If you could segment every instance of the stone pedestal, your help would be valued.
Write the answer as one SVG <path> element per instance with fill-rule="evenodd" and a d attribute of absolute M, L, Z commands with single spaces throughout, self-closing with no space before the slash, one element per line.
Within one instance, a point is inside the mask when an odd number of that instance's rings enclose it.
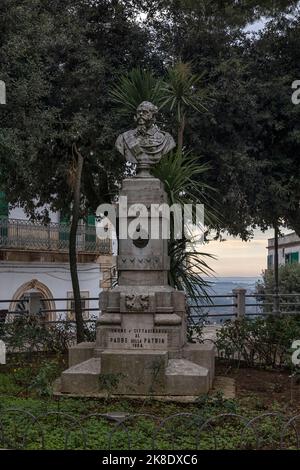
<path fill-rule="evenodd" d="M 162 214 L 158 212 L 145 220 L 151 227 L 158 226 L 159 238 L 147 237 L 137 227 L 137 239 L 120 239 L 118 261 L 119 283 L 117 287 L 101 293 L 100 300 L 101 315 L 97 325 L 96 343 L 82 343 L 69 350 L 69 369 L 62 373 L 61 393 L 91 395 L 104 393 L 108 387 L 113 395 L 172 397 L 184 396 L 195 397 L 210 390 L 214 376 L 214 361 L 215 353 L 213 344 L 188 344 L 186 330 L 186 302 L 184 292 L 177 291 L 168 285 L 169 258 L 168 253 L 168 241 L 162 235 L 166 221 Z M 145 204 L 150 214 L 150 205 L 167 203 L 167 198 L 161 182 L 154 178 L 134 178 L 124 180 L 120 196 L 127 196 L 128 209 L 132 204 Z M 136 213 L 125 222 L 125 214 L 119 213 L 119 224 L 125 223 L 129 226 L 136 216 Z"/>

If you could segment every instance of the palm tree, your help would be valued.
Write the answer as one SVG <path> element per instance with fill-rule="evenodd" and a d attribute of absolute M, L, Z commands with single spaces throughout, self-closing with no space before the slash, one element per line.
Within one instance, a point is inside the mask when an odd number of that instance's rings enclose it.
<path fill-rule="evenodd" d="M 183 205 L 188 204 L 194 206 L 197 204 L 207 202 L 204 217 L 204 225 L 206 226 L 212 223 L 216 220 L 216 215 L 208 209 L 209 201 L 207 194 L 212 192 L 212 189 L 198 178 L 210 169 L 209 165 L 203 163 L 199 164 L 199 158 L 188 153 L 177 151 L 164 156 L 152 171 L 153 175 L 163 181 L 170 205 L 179 204 L 183 211 Z M 208 276 L 212 275 L 212 270 L 205 261 L 205 258 L 215 258 L 207 253 L 199 251 L 199 234 L 203 236 L 203 231 L 204 227 L 200 223 L 196 230 L 197 233 L 192 233 L 189 229 L 189 222 L 183 220 L 183 231 L 184 235 L 181 239 L 177 239 L 174 233 L 174 226 L 172 218 L 171 225 L 169 247 L 169 252 L 171 263 L 170 267 L 169 280 L 170 285 L 181 290 L 185 290 L 195 303 L 199 303 L 198 293 L 195 285 L 200 290 L 201 294 L 208 298 L 207 288 L 209 287 L 209 282 L 205 280 L 203 276 Z"/>
<path fill-rule="evenodd" d="M 182 151 L 183 147 L 184 132 L 187 122 L 188 111 L 192 109 L 198 112 L 207 111 L 207 109 L 204 105 L 205 91 L 200 85 L 202 79 L 202 75 L 199 76 L 192 73 L 191 64 L 189 63 L 178 62 L 173 68 L 168 69 L 167 77 L 161 84 L 159 97 L 160 101 L 160 108 L 166 108 L 175 113 L 176 117 L 178 130 L 177 147 L 179 151 Z"/>

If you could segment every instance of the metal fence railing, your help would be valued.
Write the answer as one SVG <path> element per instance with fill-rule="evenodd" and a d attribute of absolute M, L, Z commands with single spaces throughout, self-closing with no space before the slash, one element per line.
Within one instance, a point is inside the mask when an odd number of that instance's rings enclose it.
<path fill-rule="evenodd" d="M 220 324 L 227 320 L 232 320 L 238 318 L 254 318 L 258 316 L 275 315 L 300 315 L 300 293 L 284 294 L 259 294 L 247 293 L 246 289 L 234 289 L 232 293 L 221 295 L 213 295 L 208 298 L 201 295 L 197 296 L 197 301 L 188 301 L 188 319 L 191 324 L 203 323 L 206 324 Z M 40 304 L 37 308 L 35 293 L 14 301 L 5 299 L 0 300 L 0 322 L 5 320 L 7 315 L 16 316 L 25 314 L 38 315 L 45 320 L 50 317 L 49 323 L 62 323 L 67 320 L 73 321 L 75 320 L 73 308 L 67 307 L 73 299 L 67 298 L 40 298 Z M 87 299 L 81 299 L 84 303 L 82 307 L 85 321 L 95 322 L 101 313 L 98 305 L 99 297 L 91 297 Z M 60 302 L 64 302 L 66 306 L 58 308 L 47 308 L 49 302 L 55 303 Z M 6 304 L 12 304 L 12 301 L 15 306 L 14 310 L 2 309 L 1 305 Z M 86 300 L 89 305 L 91 301 L 98 306 L 93 307 L 85 304 Z"/>
<path fill-rule="evenodd" d="M 49 223 L 45 225 L 38 221 L 32 222 L 26 220 L 12 219 L 0 219 L 0 248 L 13 248 L 27 250 L 33 250 L 67 251 L 69 247 L 69 238 L 70 226 L 66 224 Z M 78 225 L 76 245 L 78 251 L 106 254 L 111 254 L 111 243 L 109 239 L 105 240 L 100 240 L 96 235 L 96 227 L 87 225 Z"/>
<path fill-rule="evenodd" d="M 75 449 L 100 450 L 133 450 L 137 449 L 154 450 L 219 450 L 224 449 L 241 450 L 245 449 L 258 450 L 300 449 L 300 414 L 288 415 L 278 412 L 267 412 L 251 417 L 234 413 L 225 412 L 216 414 L 180 412 L 169 416 L 162 417 L 146 413 L 131 414 L 122 412 L 106 413 L 96 412 L 84 415 L 67 412 L 51 410 L 41 413 L 33 413 L 24 409 L 2 407 L 0 414 L 0 443 L 2 449 L 24 450 L 28 449 L 43 450 Z"/>
<path fill-rule="evenodd" d="M 300 293 L 277 294 L 247 293 L 247 289 L 234 289 L 231 293 L 222 295 L 213 295 L 209 297 L 202 295 L 197 296 L 196 301 L 189 301 L 189 317 L 192 323 L 196 323 L 202 321 L 206 324 L 219 324 L 227 320 L 239 318 L 254 318 L 258 316 L 277 315 L 300 315 Z"/>
<path fill-rule="evenodd" d="M 221 324 L 228 320 L 233 320 L 239 318 L 254 318 L 259 316 L 278 315 L 300 315 L 300 293 L 286 294 L 257 294 L 249 293 L 244 289 L 234 289 L 231 294 L 221 295 L 212 295 L 209 299 L 201 294 L 197 298 L 197 302 L 193 301 L 188 301 L 188 324 L 192 326 L 200 324 L 208 325 Z M 71 298 L 41 298 L 38 300 L 39 304 L 36 303 L 36 292 L 15 301 L 4 299 L 0 299 L 0 322 L 4 322 L 20 315 L 36 315 L 47 324 L 62 324 L 68 321 L 75 324 L 74 306 L 70 307 Z M 98 304 L 99 297 L 91 297 L 87 299 L 82 299 L 83 303 L 82 308 L 84 319 L 87 323 L 95 323 L 101 314 Z M 53 308 L 48 307 L 52 301 L 52 304 L 61 303 L 65 303 L 65 307 Z M 14 304 L 14 309 L 3 309 L 3 304 L 10 305 Z M 95 305 L 91 307 L 91 302 Z"/>
<path fill-rule="evenodd" d="M 45 306 L 49 302 L 63 302 L 67 305 L 73 302 L 73 298 L 66 297 L 56 298 L 39 298 L 37 305 L 36 298 L 36 293 L 35 293 L 24 296 L 19 300 L 5 299 L 0 299 L 0 321 L 5 322 L 11 316 L 15 318 L 25 315 L 33 315 L 38 317 L 46 323 L 63 323 L 67 320 L 75 323 L 75 319 L 71 319 L 74 314 L 74 309 L 67 306 L 63 308 L 46 308 Z M 82 305 L 82 311 L 84 316 L 84 320 L 88 322 L 95 322 L 99 316 L 99 307 L 91 307 L 90 305 L 86 306 Z M 81 299 L 84 302 L 99 302 L 99 297 L 90 297 Z M 13 310 L 1 308 L 3 304 L 15 304 L 15 309 Z M 47 317 L 54 317 L 56 321 L 47 321 Z"/>

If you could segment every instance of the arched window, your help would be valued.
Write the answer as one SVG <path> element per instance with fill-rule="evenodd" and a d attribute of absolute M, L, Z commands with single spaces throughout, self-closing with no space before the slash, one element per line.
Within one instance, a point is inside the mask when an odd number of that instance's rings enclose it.
<path fill-rule="evenodd" d="M 56 319 L 56 308 L 52 293 L 46 285 L 35 279 L 33 279 L 19 287 L 15 293 L 12 301 L 9 307 L 9 312 L 13 312 L 20 311 L 20 315 L 24 310 L 27 310 L 28 304 L 27 299 L 31 293 L 35 293 L 39 294 L 40 300 L 39 302 L 41 310 L 49 310 L 43 317 L 46 321 L 52 321 Z M 9 315 L 9 321 L 13 320 L 12 319 L 13 315 Z"/>

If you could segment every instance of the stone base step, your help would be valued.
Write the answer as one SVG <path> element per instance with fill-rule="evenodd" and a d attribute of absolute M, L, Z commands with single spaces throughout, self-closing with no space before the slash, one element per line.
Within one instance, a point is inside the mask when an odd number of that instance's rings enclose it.
<path fill-rule="evenodd" d="M 61 392 L 77 395 L 105 393 L 121 395 L 178 396 L 197 396 L 208 392 L 210 387 L 210 375 L 208 369 L 185 359 L 167 359 L 167 352 L 155 351 L 140 352 L 105 351 L 101 357 L 91 358 L 64 371 L 61 377 Z"/>
<path fill-rule="evenodd" d="M 215 375 L 215 360 L 216 348 L 213 342 L 209 341 L 206 341 L 202 343 L 187 343 L 182 350 L 182 358 L 192 362 L 209 370 L 210 380 L 210 387 L 212 387 L 214 375 Z"/>
<path fill-rule="evenodd" d="M 69 356 L 69 367 L 70 367 L 74 366 L 94 357 L 95 342 L 84 342 L 77 344 L 69 348 L 68 354 Z"/>
<path fill-rule="evenodd" d="M 64 393 L 73 393 L 77 394 L 92 393 L 98 393 L 99 389 L 99 378 L 101 371 L 101 358 L 91 358 L 81 363 L 71 367 L 63 372 L 61 376 L 61 391 Z"/>
<path fill-rule="evenodd" d="M 186 395 L 188 390 L 188 395 L 198 395 L 208 393 L 210 386 L 210 377 L 209 370 L 190 361 L 183 359 L 170 359 L 165 372 L 166 380 L 166 389 L 169 395 Z"/>

